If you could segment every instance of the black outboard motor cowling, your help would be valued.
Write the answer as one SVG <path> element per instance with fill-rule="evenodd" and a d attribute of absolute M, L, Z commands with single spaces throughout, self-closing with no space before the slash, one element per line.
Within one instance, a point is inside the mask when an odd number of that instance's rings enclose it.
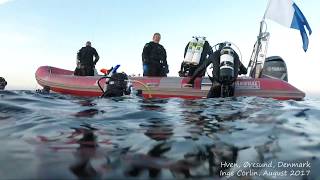
<path fill-rule="evenodd" d="M 106 85 L 107 86 L 106 90 L 102 96 L 103 97 L 119 97 L 125 95 L 129 95 L 131 92 L 130 86 L 128 82 L 128 76 L 124 73 L 114 73 L 109 79 Z"/>
<path fill-rule="evenodd" d="M 288 76 L 286 64 L 282 58 L 278 56 L 272 56 L 267 58 L 266 59 L 261 73 L 261 77 L 274 78 L 280 79 L 288 82 Z"/>

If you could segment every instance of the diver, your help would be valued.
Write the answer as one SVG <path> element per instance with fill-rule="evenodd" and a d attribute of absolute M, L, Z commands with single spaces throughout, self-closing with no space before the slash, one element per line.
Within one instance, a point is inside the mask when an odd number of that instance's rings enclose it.
<path fill-rule="evenodd" d="M 40 94 L 49 94 L 50 92 L 50 87 L 48 86 L 44 86 L 43 89 L 37 89 L 36 92 Z"/>
<path fill-rule="evenodd" d="M 126 95 L 130 95 L 131 91 L 131 85 L 129 82 L 128 76 L 123 72 L 121 73 L 117 73 L 113 74 L 110 78 L 109 77 L 107 82 L 106 80 L 106 89 L 107 90 L 103 91 L 102 87 L 100 87 L 100 82 L 99 85 L 100 88 L 103 92 L 103 93 L 101 97 L 120 97 Z M 100 81 L 101 77 L 98 81 L 99 83 Z M 103 76 L 102 78 L 104 78 Z"/>
<path fill-rule="evenodd" d="M 143 76 L 151 76 L 166 77 L 169 72 L 169 68 L 168 68 L 166 51 L 163 46 L 159 44 L 161 37 L 162 36 L 158 33 L 154 33 L 153 37 L 153 41 L 152 41 L 148 43 L 144 46 L 142 55 L 143 71 Z"/>
<path fill-rule="evenodd" d="M 192 76 L 194 72 L 198 67 L 202 65 L 206 58 L 212 54 L 213 52 L 211 47 L 209 43 L 206 39 L 205 37 L 193 37 L 191 41 L 186 45 L 184 53 L 184 59 L 181 65 L 180 71 L 178 72 L 180 77 L 187 77 Z M 198 74 L 198 77 L 202 77 L 206 74 L 204 69 L 202 72 Z"/>
<path fill-rule="evenodd" d="M 5 86 L 6 88 L 7 82 L 3 77 L 0 77 L 0 90 L 4 90 Z"/>
<path fill-rule="evenodd" d="M 226 42 L 222 43 L 218 43 L 215 47 L 219 48 L 211 54 L 205 61 L 203 64 L 196 69 L 188 83 L 189 84 L 193 85 L 196 78 L 211 64 L 213 69 L 212 72 L 213 77 L 209 77 L 212 82 L 212 86 L 207 96 L 208 98 L 219 97 L 228 97 L 234 95 L 234 83 L 237 79 L 238 75 L 247 73 L 247 69 L 242 63 L 239 58 L 238 54 L 233 50 L 230 42 Z"/>
<path fill-rule="evenodd" d="M 94 76 L 95 72 L 95 66 L 99 59 L 99 56 L 95 48 L 91 47 L 91 43 L 92 42 L 88 41 L 86 42 L 86 46 L 81 48 L 77 54 L 77 67 L 74 72 L 74 75 L 79 76 Z M 93 57 L 95 57 L 94 61 L 93 58 Z"/>

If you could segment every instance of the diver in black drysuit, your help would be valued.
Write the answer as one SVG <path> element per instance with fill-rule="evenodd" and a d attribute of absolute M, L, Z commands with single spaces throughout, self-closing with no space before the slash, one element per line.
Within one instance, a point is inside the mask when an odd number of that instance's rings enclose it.
<path fill-rule="evenodd" d="M 87 43 L 86 41 L 86 46 L 81 48 L 77 54 L 77 58 L 80 62 L 80 66 L 79 68 L 77 67 L 74 73 L 74 75 L 79 76 L 94 76 L 94 70 L 95 66 L 99 59 L 100 58 L 95 48 L 92 47 L 90 41 L 88 41 Z M 93 57 L 95 57 L 95 58 L 93 61 Z"/>
<path fill-rule="evenodd" d="M 161 37 L 160 33 L 154 33 L 152 40 L 144 46 L 142 55 L 143 71 L 143 76 L 149 76 L 166 77 L 169 72 L 169 70 L 167 62 L 167 56 L 166 51 L 163 46 L 159 44 Z"/>
<path fill-rule="evenodd" d="M 219 46 L 218 50 L 217 50 L 206 59 L 203 64 L 196 69 L 188 83 L 193 85 L 196 78 L 199 77 L 199 74 L 203 73 L 208 66 L 212 63 L 213 67 L 212 73 L 213 77 L 211 78 L 210 78 L 213 84 L 207 96 L 208 98 L 219 97 L 220 97 L 221 89 L 221 85 L 225 82 L 221 82 L 220 77 L 220 53 L 222 49 L 225 45 L 224 43 L 220 43 Z M 239 74 L 247 74 L 247 69 L 241 62 L 237 53 L 235 51 L 234 53 L 234 78 L 231 84 L 233 84 Z M 233 91 L 232 94 L 233 96 Z"/>
<path fill-rule="evenodd" d="M 143 69 L 143 76 L 151 76 L 166 77 L 169 70 L 168 68 L 166 51 L 163 46 L 158 43 L 152 41 L 148 43 L 144 46 L 144 47 L 142 55 Z"/>

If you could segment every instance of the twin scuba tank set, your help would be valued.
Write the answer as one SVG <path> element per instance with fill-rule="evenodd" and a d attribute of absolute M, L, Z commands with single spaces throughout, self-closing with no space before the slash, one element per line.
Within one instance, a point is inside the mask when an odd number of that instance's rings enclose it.
<path fill-rule="evenodd" d="M 190 41 L 186 52 L 185 57 L 183 61 L 183 63 L 188 64 L 198 65 L 200 61 L 201 56 L 203 49 L 204 44 L 206 40 L 206 38 L 204 37 L 193 37 L 191 41 Z"/>
<path fill-rule="evenodd" d="M 178 76 L 183 77 L 191 76 L 192 74 L 199 64 L 201 59 L 201 55 L 203 51 L 204 45 L 206 41 L 206 38 L 204 37 L 200 37 L 194 36 L 189 43 L 185 53 L 185 56 L 181 66 L 181 69 Z"/>
<path fill-rule="evenodd" d="M 102 93 L 101 97 L 120 97 L 124 95 L 130 95 L 131 93 L 131 88 L 132 86 L 126 74 L 122 72 L 123 73 L 118 73 L 116 72 L 120 65 L 115 66 L 115 67 L 108 70 L 104 69 L 100 70 L 106 75 L 99 79 L 97 83 L 103 94 Z M 102 79 L 106 79 L 106 83 L 103 89 L 102 86 L 101 88 L 100 82 Z"/>

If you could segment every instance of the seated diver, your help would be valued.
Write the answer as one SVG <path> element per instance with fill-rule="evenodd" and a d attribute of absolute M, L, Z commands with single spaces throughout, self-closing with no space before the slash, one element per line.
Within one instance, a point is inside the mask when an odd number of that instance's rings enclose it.
<path fill-rule="evenodd" d="M 210 78 L 212 82 L 212 86 L 209 91 L 207 97 L 210 98 L 217 97 L 234 96 L 234 82 L 236 81 L 238 74 L 246 74 L 247 70 L 240 60 L 238 54 L 231 48 L 231 44 L 227 42 L 223 43 L 219 43 L 219 48 L 208 57 L 203 64 L 196 69 L 188 83 L 193 85 L 195 80 L 199 74 L 206 70 L 206 69 L 211 63 L 213 67 L 212 75 L 214 76 Z M 226 93 L 222 91 L 222 87 L 227 87 L 228 91 Z"/>
<path fill-rule="evenodd" d="M 186 45 L 184 53 L 184 60 L 181 64 L 181 67 L 179 72 L 178 72 L 180 77 L 185 77 L 192 76 L 194 72 L 198 67 L 202 65 L 206 58 L 212 54 L 213 52 L 211 47 L 209 43 L 206 39 L 205 37 L 193 37 L 191 41 Z M 198 77 L 203 77 L 205 74 L 205 70 L 198 74 Z"/>

